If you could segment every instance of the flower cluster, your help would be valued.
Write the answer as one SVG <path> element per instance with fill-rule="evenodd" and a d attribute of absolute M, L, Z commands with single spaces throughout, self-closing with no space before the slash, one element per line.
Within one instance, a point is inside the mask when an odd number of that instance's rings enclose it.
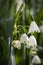
<path fill-rule="evenodd" d="M 36 50 L 35 50 L 37 46 L 37 42 L 36 39 L 33 34 L 34 32 L 38 32 L 39 33 L 40 32 L 39 28 L 35 22 L 36 21 L 32 21 L 29 28 L 28 34 L 30 33 L 31 35 L 29 38 L 28 36 L 26 33 L 23 33 L 20 38 L 20 40 L 13 40 L 12 43 L 13 46 L 18 49 L 21 49 L 21 44 L 24 44 L 27 49 L 32 48 L 30 50 L 30 54 L 33 55 L 32 62 L 32 64 L 40 64 L 41 62 L 40 58 L 35 54 L 37 54 Z"/>
<path fill-rule="evenodd" d="M 19 48 L 20 50 L 21 44 L 22 43 L 26 44 L 26 46 L 27 48 L 32 47 L 37 47 L 37 43 L 36 39 L 33 34 L 35 31 L 37 32 L 41 32 L 40 31 L 36 23 L 34 22 L 36 21 L 32 21 L 32 23 L 30 25 L 28 33 L 31 33 L 32 34 L 29 38 L 27 35 L 28 34 L 23 33 L 20 38 L 20 40 L 16 40 L 12 41 L 12 45 L 16 48 Z"/>

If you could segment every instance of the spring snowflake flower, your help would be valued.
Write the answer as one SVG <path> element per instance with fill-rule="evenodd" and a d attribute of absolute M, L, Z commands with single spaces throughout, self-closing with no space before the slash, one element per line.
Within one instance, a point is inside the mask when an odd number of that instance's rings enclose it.
<path fill-rule="evenodd" d="M 25 43 L 26 45 L 29 39 L 28 36 L 24 33 L 25 34 L 22 34 L 20 39 L 20 43 Z"/>
<path fill-rule="evenodd" d="M 28 33 L 32 33 L 31 34 L 35 32 L 35 31 L 39 33 L 40 32 L 39 28 L 35 22 L 36 21 L 32 21 L 32 23 L 30 25 Z"/>
<path fill-rule="evenodd" d="M 15 41 L 15 39 L 12 43 L 12 45 L 16 48 L 20 49 L 21 47 L 20 41 L 18 40 Z"/>
<path fill-rule="evenodd" d="M 41 62 L 40 58 L 38 57 L 40 56 L 35 55 L 32 60 L 32 64 L 40 64 Z"/>
<path fill-rule="evenodd" d="M 30 47 L 36 47 L 37 46 L 37 42 L 34 36 L 32 36 L 34 35 L 30 36 L 27 44 L 27 48 Z"/>

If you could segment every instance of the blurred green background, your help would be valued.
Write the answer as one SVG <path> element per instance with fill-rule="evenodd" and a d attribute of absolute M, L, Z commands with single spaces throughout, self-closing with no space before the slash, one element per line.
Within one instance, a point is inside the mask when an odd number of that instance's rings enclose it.
<path fill-rule="evenodd" d="M 24 26 L 23 31 L 21 27 L 18 27 L 17 30 L 19 29 L 20 32 L 22 30 L 22 32 L 16 33 L 16 30 L 13 28 L 12 33 L 13 33 L 13 30 L 15 31 L 14 34 L 12 36 L 13 36 L 13 39 L 20 39 L 20 37 L 18 35 L 21 35 L 23 32 L 27 33 L 27 30 L 28 28 L 25 28 L 25 26 L 31 25 L 30 24 L 32 20 L 35 20 L 38 25 L 40 29 L 41 32 L 35 35 L 37 40 L 37 44 L 40 46 L 43 47 L 43 0 L 21 0 L 21 1 L 23 1 L 23 3 L 25 3 L 25 7 L 23 11 L 21 11 L 24 5 L 23 4 L 20 7 L 18 11 L 16 11 L 17 10 L 18 3 L 20 0 L 0 0 L 0 65 L 8 65 L 8 63 L 9 61 L 8 61 L 7 55 L 9 51 L 8 51 L 8 45 L 6 39 L 7 39 L 8 23 L 7 23 L 7 20 L 6 21 L 2 19 L 7 19 L 9 18 L 12 19 L 12 21 L 14 23 L 12 27 L 15 25 L 15 22 L 16 24 L 18 26 L 18 25 L 23 25 Z M 43 65 L 43 50 L 40 50 L 38 51 L 38 54 L 42 61 L 42 64 L 41 65 Z M 19 50 L 17 50 L 18 57 L 20 55 L 21 57 L 22 49 L 21 52 Z M 17 65 L 22 65 L 18 63 L 19 62 L 19 60 L 17 60 Z M 29 60 L 27 58 L 26 65 L 28 65 L 27 61 Z M 22 60 L 22 58 L 20 58 L 20 62 Z M 16 13 L 16 12 L 18 12 Z M 21 2 L 20 2 L 21 3 Z M 2 22 L 3 21 L 3 22 Z M 16 53 L 15 53 L 16 54 Z M 17 57 L 17 56 L 16 56 Z M 23 64 L 22 64 L 23 65 Z"/>

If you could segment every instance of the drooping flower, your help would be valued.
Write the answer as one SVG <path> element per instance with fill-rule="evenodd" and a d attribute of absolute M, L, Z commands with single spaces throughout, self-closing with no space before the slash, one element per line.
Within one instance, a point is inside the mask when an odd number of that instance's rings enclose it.
<path fill-rule="evenodd" d="M 25 34 L 22 34 L 20 39 L 20 43 L 25 43 L 26 45 L 29 39 L 28 36 L 24 33 Z"/>
<path fill-rule="evenodd" d="M 36 47 L 37 46 L 37 42 L 34 36 L 32 36 L 34 35 L 30 36 L 27 44 L 27 48 L 30 47 Z"/>
<path fill-rule="evenodd" d="M 40 64 L 41 62 L 40 58 L 38 57 L 40 56 L 35 55 L 32 60 L 32 64 Z"/>
<path fill-rule="evenodd" d="M 19 40 L 14 40 L 12 43 L 12 45 L 16 48 L 20 49 L 21 48 L 21 44 Z"/>
<path fill-rule="evenodd" d="M 39 28 L 35 22 L 36 21 L 32 21 L 32 23 L 30 25 L 28 33 L 29 33 L 33 34 L 35 31 L 39 33 L 40 32 Z"/>

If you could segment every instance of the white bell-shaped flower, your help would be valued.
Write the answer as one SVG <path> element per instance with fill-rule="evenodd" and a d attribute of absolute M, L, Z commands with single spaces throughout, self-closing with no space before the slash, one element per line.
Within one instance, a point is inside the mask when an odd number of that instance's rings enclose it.
<path fill-rule="evenodd" d="M 30 25 L 28 33 L 29 33 L 33 34 L 35 31 L 39 33 L 40 32 L 39 28 L 35 22 L 36 21 L 32 21 Z"/>
<path fill-rule="evenodd" d="M 19 40 L 14 40 L 12 43 L 12 45 L 16 48 L 20 49 L 21 48 L 21 44 Z"/>
<path fill-rule="evenodd" d="M 28 36 L 24 33 L 25 34 L 22 34 L 20 39 L 20 43 L 25 43 L 26 45 L 29 39 Z"/>
<path fill-rule="evenodd" d="M 40 58 L 38 57 L 40 56 L 35 55 L 32 60 L 32 64 L 40 64 L 41 62 Z"/>
<path fill-rule="evenodd" d="M 37 42 L 34 36 L 32 36 L 34 35 L 30 36 L 27 44 L 27 48 L 32 47 L 36 47 L 37 46 Z"/>

